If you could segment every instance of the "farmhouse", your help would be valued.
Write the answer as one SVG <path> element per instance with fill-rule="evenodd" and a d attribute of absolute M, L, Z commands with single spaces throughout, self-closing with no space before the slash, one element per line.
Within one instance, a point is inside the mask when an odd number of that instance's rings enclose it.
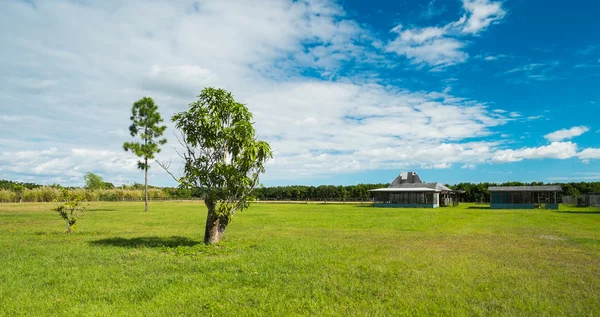
<path fill-rule="evenodd" d="M 374 194 L 373 202 L 375 207 L 406 207 L 429 208 L 436 208 L 440 206 L 445 206 L 458 205 L 458 196 L 462 191 L 455 191 L 439 183 L 423 183 L 416 172 L 403 172 L 386 188 L 382 188 L 371 190 Z"/>
<path fill-rule="evenodd" d="M 562 192 L 562 188 L 557 185 L 550 185 L 546 186 L 499 186 L 489 187 L 488 191 L 491 195 L 491 203 L 490 208 L 495 209 L 530 209 L 543 207 L 547 209 L 558 209 L 558 192 Z"/>

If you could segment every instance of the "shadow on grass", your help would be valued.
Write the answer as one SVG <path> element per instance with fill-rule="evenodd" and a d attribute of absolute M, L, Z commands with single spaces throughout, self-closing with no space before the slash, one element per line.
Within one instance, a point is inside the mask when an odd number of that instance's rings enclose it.
<path fill-rule="evenodd" d="M 117 209 L 113 208 L 90 208 L 86 210 L 92 212 L 99 211 L 117 211 Z"/>
<path fill-rule="evenodd" d="M 600 211 L 596 210 L 584 211 L 586 210 L 555 210 L 553 211 L 557 213 L 574 214 L 600 214 Z"/>
<path fill-rule="evenodd" d="M 487 210 L 492 209 L 488 206 L 470 206 L 466 208 L 469 209 L 476 209 Z"/>
<path fill-rule="evenodd" d="M 359 208 L 374 208 L 374 207 L 372 203 L 370 204 L 355 205 L 352 207 Z"/>
<path fill-rule="evenodd" d="M 129 248 L 173 248 L 181 246 L 194 246 L 200 244 L 201 242 L 189 239 L 189 238 L 177 236 L 167 237 L 162 237 L 152 236 L 149 237 L 123 238 L 119 237 L 103 239 L 88 242 L 92 245 L 99 246 L 115 246 Z"/>

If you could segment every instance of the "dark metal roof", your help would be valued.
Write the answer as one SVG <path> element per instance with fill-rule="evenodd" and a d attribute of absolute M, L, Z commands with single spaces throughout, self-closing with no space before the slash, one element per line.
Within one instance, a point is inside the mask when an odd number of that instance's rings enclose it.
<path fill-rule="evenodd" d="M 543 186 L 491 186 L 488 188 L 488 192 L 561 192 L 562 190 L 561 186 L 557 185 L 547 185 Z"/>
<path fill-rule="evenodd" d="M 408 183 L 396 184 L 392 184 L 387 188 L 427 188 L 442 191 L 450 191 L 452 190 L 442 184 L 437 182 L 433 183 Z"/>
<path fill-rule="evenodd" d="M 459 191 L 454 191 L 440 183 L 436 182 L 437 183 L 411 183 L 393 184 L 386 188 L 376 189 L 369 191 L 382 192 L 404 192 L 402 191 L 411 192 L 416 192 L 420 191 L 425 192 L 443 192 L 441 193 L 450 192 L 461 192 Z"/>

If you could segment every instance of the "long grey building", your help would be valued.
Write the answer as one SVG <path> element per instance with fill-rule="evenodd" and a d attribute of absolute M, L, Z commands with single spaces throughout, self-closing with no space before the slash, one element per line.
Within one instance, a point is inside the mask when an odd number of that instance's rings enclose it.
<path fill-rule="evenodd" d="M 490 208 L 495 209 L 532 209 L 538 207 L 543 207 L 547 209 L 558 209 L 558 192 L 562 192 L 561 186 L 557 185 L 548 185 L 544 186 L 491 186 L 487 189 L 491 196 L 491 201 Z"/>

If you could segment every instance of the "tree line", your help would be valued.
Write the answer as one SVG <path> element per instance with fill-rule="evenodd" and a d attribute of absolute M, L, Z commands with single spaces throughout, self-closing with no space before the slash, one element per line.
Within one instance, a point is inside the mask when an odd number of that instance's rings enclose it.
<path fill-rule="evenodd" d="M 390 184 L 380 184 L 363 184 L 344 186 L 325 185 L 315 186 L 288 186 L 262 187 L 255 189 L 254 197 L 258 199 L 267 200 L 357 200 L 370 200 L 373 196 L 369 190 L 379 188 L 386 187 Z M 454 190 L 461 190 L 465 192 L 460 195 L 460 200 L 464 202 L 490 202 L 490 195 L 487 190 L 489 186 L 530 186 L 553 185 L 560 185 L 564 191 L 559 196 L 580 196 L 584 194 L 600 192 L 600 182 L 572 182 L 568 183 L 518 182 L 514 182 L 494 183 L 490 182 L 478 183 L 462 183 L 446 186 Z"/>
<path fill-rule="evenodd" d="M 486 182 L 482 183 L 461 183 L 453 185 L 445 185 L 454 190 L 461 190 L 466 191 L 460 195 L 460 200 L 464 202 L 490 202 L 490 195 L 486 188 L 493 186 L 531 186 L 554 185 L 561 185 L 563 192 L 558 193 L 559 197 L 566 196 L 580 196 L 584 194 L 595 193 L 600 193 L 600 182 L 580 182 L 558 183 L 554 183 L 532 182 L 528 183 L 524 182 L 513 182 L 495 183 Z"/>
<path fill-rule="evenodd" d="M 84 188 L 70 187 L 63 187 L 56 184 L 44 186 L 32 183 L 23 183 L 6 180 L 0 180 L 0 202 L 49 202 L 60 199 L 62 188 L 69 190 L 74 194 L 83 195 L 89 201 L 145 200 L 145 184 L 136 183 L 129 185 L 115 186 L 95 177 L 85 177 L 93 181 Z M 389 186 L 381 182 L 380 184 L 362 184 L 343 186 L 330 185 L 310 186 L 299 185 L 266 187 L 262 186 L 256 188 L 252 194 L 252 198 L 259 200 L 324 201 L 328 200 L 343 201 L 368 201 L 373 197 L 369 190 Z M 561 185 L 564 191 L 558 195 L 579 196 L 584 194 L 600 192 L 600 182 L 578 182 L 545 184 L 541 182 L 526 183 L 522 182 L 515 182 L 495 183 L 486 182 L 482 183 L 462 183 L 446 186 L 452 189 L 465 191 L 460 196 L 460 200 L 464 202 L 489 202 L 490 198 L 487 188 L 491 186 L 524 186 Z M 204 194 L 201 190 L 193 188 L 189 189 L 174 187 L 164 187 L 148 186 L 148 195 L 150 200 L 177 199 L 204 199 Z"/>

